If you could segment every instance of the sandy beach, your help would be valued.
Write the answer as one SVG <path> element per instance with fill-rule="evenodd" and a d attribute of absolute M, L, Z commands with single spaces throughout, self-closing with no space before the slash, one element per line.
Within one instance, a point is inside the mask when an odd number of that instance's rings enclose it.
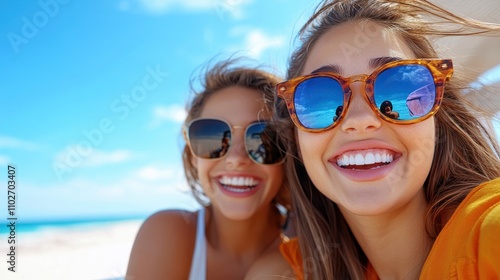
<path fill-rule="evenodd" d="M 86 280 L 121 279 L 125 276 L 128 260 L 135 236 L 143 220 L 131 220 L 118 222 L 101 223 L 90 226 L 84 226 L 68 228 L 39 230 L 34 232 L 21 233 L 17 234 L 16 272 L 8 271 L 8 244 L 3 234 L 0 240 L 0 251 L 3 260 L 0 266 L 0 279 L 10 280 L 19 279 L 75 280 L 79 279 Z"/>

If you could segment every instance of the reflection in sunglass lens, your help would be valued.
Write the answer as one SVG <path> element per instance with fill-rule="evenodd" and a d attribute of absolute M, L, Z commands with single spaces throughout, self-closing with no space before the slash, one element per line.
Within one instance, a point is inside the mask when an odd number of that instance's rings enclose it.
<path fill-rule="evenodd" d="M 227 123 L 220 120 L 210 119 L 199 119 L 190 124 L 188 133 L 189 133 L 190 146 L 193 152 L 197 157 L 204 158 L 218 158 L 224 156 L 228 150 L 231 144 L 231 137 L 230 128 Z"/>
<path fill-rule="evenodd" d="M 255 162 L 263 164 L 271 164 L 280 162 L 283 158 L 281 151 L 276 145 L 276 135 L 275 131 L 271 129 L 266 123 L 256 123 L 248 127 L 246 133 L 246 147 L 248 154 Z"/>
<path fill-rule="evenodd" d="M 344 94 L 340 83 L 333 78 L 327 77 L 314 77 L 304 81 L 297 86 L 295 91 L 294 98 L 295 107 L 297 118 L 304 127 L 312 129 L 319 129 L 327 127 L 333 124 L 337 119 L 341 113 L 344 100 Z"/>
<path fill-rule="evenodd" d="M 374 100 L 378 108 L 383 108 L 387 100 L 392 104 L 392 111 L 398 112 L 399 115 L 397 119 L 402 120 L 411 120 L 416 119 L 429 113 L 434 106 L 436 94 L 436 88 L 432 74 L 428 68 L 422 65 L 414 64 L 410 65 L 402 65 L 387 69 L 378 74 L 374 83 Z"/>
<path fill-rule="evenodd" d="M 189 139 L 192 152 L 198 157 L 208 159 L 214 159 L 223 157 L 229 150 L 231 143 L 231 131 L 229 125 L 222 120 L 212 119 L 200 119 L 191 123 L 188 130 Z M 278 149 L 276 145 L 276 133 L 265 122 L 250 124 L 246 129 L 245 140 L 246 150 L 250 158 L 254 161 L 261 164 L 271 164 L 280 162 L 283 158 L 282 149 Z"/>

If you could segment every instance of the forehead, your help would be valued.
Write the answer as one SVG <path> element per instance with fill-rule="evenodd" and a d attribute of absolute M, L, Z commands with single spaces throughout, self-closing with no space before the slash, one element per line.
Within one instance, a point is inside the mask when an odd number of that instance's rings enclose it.
<path fill-rule="evenodd" d="M 343 23 L 330 29 L 321 36 L 312 47 L 304 66 L 302 75 L 307 74 L 323 66 L 330 65 L 337 65 L 340 69 L 340 74 L 344 76 L 349 76 L 359 74 L 368 74 L 373 70 L 369 65 L 370 59 L 381 57 L 396 57 L 404 59 L 410 59 L 416 57 L 404 41 L 392 31 L 372 21 L 360 21 L 356 21 Z"/>
<path fill-rule="evenodd" d="M 256 89 L 252 89 L 239 86 L 232 86 L 212 93 L 210 97 L 208 97 L 203 105 L 200 115 L 201 118 L 216 118 L 228 120 L 233 125 L 245 125 L 257 120 L 268 119 L 270 118 L 270 114 L 266 109 L 262 93 Z"/>

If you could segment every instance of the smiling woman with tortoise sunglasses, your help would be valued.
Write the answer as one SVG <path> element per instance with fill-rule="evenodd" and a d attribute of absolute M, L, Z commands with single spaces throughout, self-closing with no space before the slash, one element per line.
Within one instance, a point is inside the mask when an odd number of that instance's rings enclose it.
<path fill-rule="evenodd" d="M 481 119 L 486 113 L 470 106 L 461 95 L 462 81 L 454 73 L 451 59 L 440 59 L 430 42 L 432 35 L 464 35 L 500 31 L 500 27 L 459 17 L 424 0 L 338 0 L 323 1 L 301 31 L 301 44 L 290 58 L 287 80 L 277 85 L 277 117 L 279 130 L 287 149 L 286 170 L 297 220 L 298 237 L 285 244 L 282 249 L 299 279 L 500 279 L 500 179 L 499 151 L 495 140 L 482 125 Z M 378 108 L 389 100 L 399 115 L 396 119 L 386 115 Z"/>

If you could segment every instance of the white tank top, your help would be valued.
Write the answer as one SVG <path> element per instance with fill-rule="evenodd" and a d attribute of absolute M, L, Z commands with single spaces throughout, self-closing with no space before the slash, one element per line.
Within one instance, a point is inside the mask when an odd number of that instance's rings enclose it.
<path fill-rule="evenodd" d="M 205 209 L 203 206 L 198 212 L 197 223 L 197 227 L 195 245 L 192 261 L 189 280 L 202 280 L 206 279 L 206 272 L 207 248 L 205 234 L 205 218 L 204 220 Z"/>

